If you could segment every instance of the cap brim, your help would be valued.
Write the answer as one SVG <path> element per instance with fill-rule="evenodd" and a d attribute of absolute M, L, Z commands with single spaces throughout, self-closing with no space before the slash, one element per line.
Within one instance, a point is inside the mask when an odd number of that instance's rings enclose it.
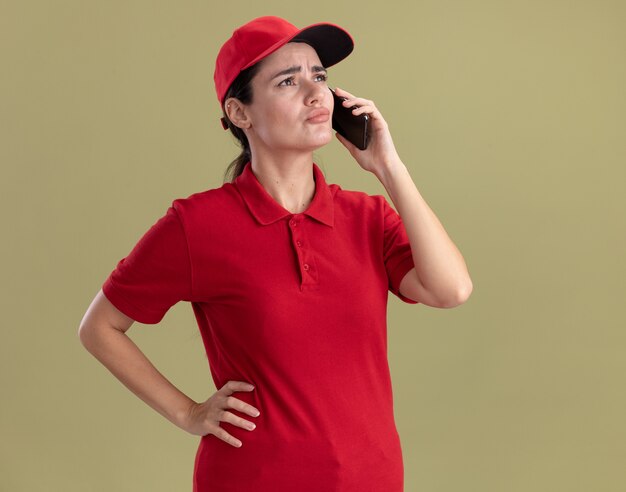
<path fill-rule="evenodd" d="M 290 40 L 301 40 L 305 41 L 313 46 L 317 52 L 321 62 L 326 67 L 332 66 L 347 57 L 354 50 L 354 42 L 350 34 L 338 26 L 326 23 L 322 23 L 309 26 L 303 29 Z"/>
<path fill-rule="evenodd" d="M 348 56 L 354 50 L 354 41 L 350 34 L 339 26 L 328 23 L 318 23 L 306 27 L 293 34 L 293 35 L 274 44 L 247 64 L 242 70 L 251 66 L 258 62 L 289 42 L 294 41 L 304 41 L 311 45 L 316 51 L 323 66 L 328 67 L 334 65 Z"/>

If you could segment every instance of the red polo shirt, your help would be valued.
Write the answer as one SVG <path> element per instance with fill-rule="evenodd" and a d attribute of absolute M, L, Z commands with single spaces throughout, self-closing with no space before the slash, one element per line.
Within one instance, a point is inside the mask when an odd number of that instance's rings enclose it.
<path fill-rule="evenodd" d="M 403 458 L 393 412 L 392 388 L 387 356 L 386 310 L 389 290 L 408 304 L 417 302 L 400 295 L 398 287 L 404 275 L 414 266 L 409 241 L 399 215 L 382 196 L 346 190 L 335 184 L 328 185 L 319 167 L 314 163 L 315 197 L 305 212 L 294 214 L 281 207 L 260 184 L 248 162 L 243 173 L 230 183 L 176 200 L 113 271 L 102 286 L 105 296 L 121 311 L 140 323 L 157 324 L 172 305 L 182 300 L 191 303 L 203 340 L 214 385 L 219 389 L 229 380 L 248 381 L 256 387 L 252 392 L 236 392 L 234 396 L 255 406 L 262 413 L 255 418 L 231 409 L 233 413 L 258 425 L 252 432 L 222 421 L 220 425 L 244 444 L 238 449 L 211 434 L 201 437 L 196 455 L 193 480 L 195 492 L 332 492 L 401 492 L 403 488 Z"/>

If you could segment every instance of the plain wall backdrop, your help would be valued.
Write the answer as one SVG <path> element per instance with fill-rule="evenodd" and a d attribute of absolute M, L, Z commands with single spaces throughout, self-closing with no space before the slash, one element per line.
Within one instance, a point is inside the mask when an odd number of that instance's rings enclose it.
<path fill-rule="evenodd" d="M 622 306 L 625 297 L 626 5 L 620 1 L 512 0 L 372 2 L 342 1 L 293 2 L 125 1 L 41 1 L 5 2 L 0 19 L 0 124 L 3 336 L 0 345 L 0 491 L 190 491 L 197 437 L 176 428 L 129 391 L 81 345 L 76 332 L 86 309 L 108 274 L 175 199 L 222 185 L 223 170 L 239 151 L 229 133 L 222 131 L 212 77 L 216 52 L 236 27 L 260 15 L 280 15 L 300 27 L 323 21 L 337 23 L 355 36 L 354 54 L 329 70 L 329 83 L 374 101 L 387 121 L 398 150 L 418 188 L 466 259 L 475 288 L 468 302 L 451 310 L 404 304 L 389 294 L 389 351 L 397 423 L 404 454 L 406 491 L 468 492 L 623 491 L 626 474 L 625 318 Z M 179 302 L 157 326 L 135 323 L 128 333 L 162 373 L 195 401 L 203 401 L 215 391 L 191 306 Z M 388 197 L 375 176 L 362 170 L 337 140 L 314 156 L 331 184 Z"/>

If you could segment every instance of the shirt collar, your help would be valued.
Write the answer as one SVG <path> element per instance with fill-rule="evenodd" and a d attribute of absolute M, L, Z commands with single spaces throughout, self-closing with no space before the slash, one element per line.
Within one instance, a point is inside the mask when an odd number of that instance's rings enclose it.
<path fill-rule="evenodd" d="M 267 225 L 287 216 L 295 215 L 283 207 L 268 193 L 252 171 L 251 163 L 249 161 L 245 166 L 243 172 L 235 178 L 234 183 L 242 196 L 252 214 L 260 224 Z M 313 162 L 313 170 L 315 182 L 315 195 L 307 210 L 302 213 L 332 227 L 334 222 L 334 205 L 332 193 L 327 184 L 321 171 L 317 165 Z"/>

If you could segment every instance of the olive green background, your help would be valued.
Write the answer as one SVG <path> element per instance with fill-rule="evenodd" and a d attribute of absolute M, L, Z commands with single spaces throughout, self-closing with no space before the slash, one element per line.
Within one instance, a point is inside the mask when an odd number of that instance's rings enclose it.
<path fill-rule="evenodd" d="M 3 334 L 0 349 L 0 491 L 190 491 L 198 437 L 183 432 L 134 396 L 81 345 L 76 332 L 83 315 L 107 275 L 176 198 L 221 185 L 223 171 L 238 152 L 232 137 L 221 129 L 212 76 L 216 52 L 234 28 L 259 15 L 281 15 L 300 27 L 325 20 L 345 27 L 356 39 L 354 54 L 330 70 L 329 82 L 375 102 L 389 124 L 394 141 L 417 186 L 467 260 L 475 289 L 469 301 L 453 310 L 406 304 L 389 294 L 389 350 L 397 423 L 403 446 L 407 492 L 622 491 L 626 480 L 625 295 L 626 9 L 623 1 L 527 1 L 295 2 L 85 1 L 6 2 L 0 16 L 0 122 L 2 186 L 2 292 Z M 192 398 L 201 402 L 215 391 L 191 307 L 180 302 L 156 325 L 135 324 L 128 333 L 161 372 Z M 315 153 L 328 181 L 348 188 L 388 196 L 376 177 L 362 170 L 337 140 Z"/>

